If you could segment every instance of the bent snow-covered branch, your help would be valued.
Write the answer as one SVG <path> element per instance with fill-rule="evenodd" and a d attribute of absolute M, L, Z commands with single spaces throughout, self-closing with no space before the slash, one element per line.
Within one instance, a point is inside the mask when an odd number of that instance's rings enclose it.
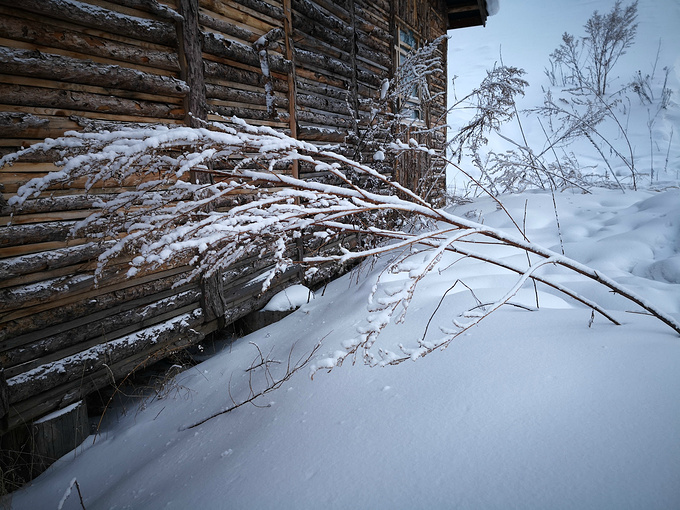
<path fill-rule="evenodd" d="M 127 183 L 129 191 L 96 195 L 95 212 L 75 225 L 72 233 L 108 242 L 98 262 L 98 273 L 121 254 L 131 256 L 128 277 L 145 267 L 174 263 L 189 264 L 193 268 L 186 279 L 204 278 L 226 268 L 244 256 L 268 256 L 276 262 L 262 281 L 265 290 L 275 275 L 299 264 L 312 274 L 318 264 L 345 263 L 392 251 L 398 254 L 390 270 L 409 275 L 403 289 L 373 301 L 369 325 L 339 353 L 316 364 L 316 369 L 333 368 L 350 354 L 360 352 L 369 364 L 392 364 L 421 356 L 444 345 L 506 302 L 529 279 L 546 284 L 616 322 L 606 310 L 546 275 L 542 268 L 552 266 L 577 273 L 599 283 L 636 304 L 680 333 L 680 325 L 674 318 L 597 271 L 527 240 L 432 207 L 423 199 L 368 166 L 265 127 L 254 127 L 234 118 L 228 123 L 214 123 L 204 128 L 148 127 L 98 133 L 68 133 L 60 139 L 48 140 L 0 160 L 2 166 L 36 151 L 58 150 L 63 154 L 60 170 L 27 182 L 9 202 L 18 209 L 58 184 L 86 179 L 86 189 L 108 182 Z M 392 320 L 401 320 L 421 279 L 438 266 L 445 252 L 481 260 L 519 275 L 517 282 L 485 313 L 465 323 L 456 320 L 439 341 L 401 347 L 401 354 L 382 353 L 379 360 L 371 350 L 376 337 Z M 483 255 L 474 248 L 490 242 L 537 256 L 523 267 L 512 266 L 488 250 Z M 300 258 L 292 247 L 304 238 L 323 242 L 338 241 L 336 252 L 321 252 Z M 293 161 L 309 166 L 324 178 L 303 180 L 293 177 L 288 169 Z M 432 229 L 415 233 L 395 217 L 426 220 Z M 209 183 L 191 183 L 189 176 L 209 172 L 212 177 Z M 392 143 L 392 150 L 428 150 L 420 145 Z M 362 242 L 341 244 L 348 234 L 357 234 Z M 379 185 L 368 190 L 360 184 L 368 179 Z M 424 255 L 424 262 L 413 265 L 413 254 Z"/>

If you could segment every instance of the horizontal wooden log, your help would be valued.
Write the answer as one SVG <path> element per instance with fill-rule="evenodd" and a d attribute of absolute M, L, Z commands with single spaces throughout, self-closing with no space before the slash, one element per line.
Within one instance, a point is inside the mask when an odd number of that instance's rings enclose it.
<path fill-rule="evenodd" d="M 367 9 L 360 4 L 355 4 L 355 19 L 356 29 L 369 33 L 377 32 L 382 36 L 390 32 L 389 23 L 389 13 L 386 17 L 384 13 L 379 13 L 369 8 Z"/>
<path fill-rule="evenodd" d="M 337 57 L 343 54 L 349 55 L 351 52 L 353 40 L 350 33 L 339 34 L 320 23 L 294 12 L 293 15 L 293 26 L 295 27 L 296 47 L 299 47 L 311 50 L 319 50 L 325 46 L 327 51 Z"/>
<path fill-rule="evenodd" d="M 222 0 L 199 0 L 199 5 L 202 7 L 229 17 L 247 25 L 258 26 L 262 26 L 255 21 L 260 20 L 273 24 L 284 18 L 283 9 L 277 6 L 263 0 L 240 0 L 237 2 L 225 2 Z"/>
<path fill-rule="evenodd" d="M 296 47 L 294 51 L 295 59 L 296 64 L 308 65 L 322 72 L 342 76 L 346 78 L 351 78 L 353 74 L 353 70 L 352 66 L 337 59 L 331 58 L 326 55 L 302 49 Z"/>
<path fill-rule="evenodd" d="M 161 268 L 142 268 L 134 278 L 128 278 L 127 273 L 131 256 L 127 255 L 107 265 L 96 280 L 92 271 L 61 276 L 25 285 L 0 289 L 0 323 L 14 320 L 56 307 L 74 303 L 120 289 L 137 285 L 150 281 L 187 272 L 188 268 L 177 263 L 174 267 L 167 265 Z"/>
<path fill-rule="evenodd" d="M 188 92 L 188 87 L 185 82 L 171 77 L 151 74 L 115 65 L 103 64 L 52 54 L 48 55 L 37 51 L 0 47 L 0 65 L 5 73 L 48 79 L 57 79 L 63 81 L 80 83 L 116 89 L 117 88 L 136 91 L 141 90 L 147 93 L 174 96 L 181 96 Z"/>
<path fill-rule="evenodd" d="M 231 40 L 214 33 L 203 33 L 203 52 L 252 66 L 260 69 L 260 59 L 257 51 L 251 46 Z M 275 53 L 270 53 L 268 57 L 269 67 L 271 71 L 285 74 L 289 72 L 291 63 L 279 55 Z"/>
<path fill-rule="evenodd" d="M 203 339 L 206 331 L 202 317 L 190 316 L 173 335 L 169 335 L 169 340 L 161 345 L 156 344 L 141 352 L 116 363 L 112 363 L 89 374 L 86 378 L 70 381 L 65 384 L 60 385 L 11 406 L 6 430 L 8 430 L 83 398 L 98 389 L 111 384 L 112 380 L 119 380 L 131 373 L 166 357 L 174 351 L 185 348 Z"/>
<path fill-rule="evenodd" d="M 278 116 L 273 119 L 266 109 L 259 109 L 234 106 L 226 106 L 218 104 L 210 100 L 209 105 L 210 110 L 224 117 L 230 117 L 235 116 L 248 121 L 269 121 L 274 120 L 283 123 L 287 120 L 288 111 L 282 109 L 278 111 Z"/>
<path fill-rule="evenodd" d="M 80 327 L 42 338 L 36 342 L 0 353 L 0 361 L 6 369 L 6 377 L 10 378 L 35 368 L 43 364 L 59 360 L 108 341 L 111 337 L 120 337 L 169 319 L 194 308 L 199 301 L 199 294 L 197 290 L 191 290 L 158 300 L 142 307 L 129 310 L 107 317 L 99 321 L 86 324 Z"/>
<path fill-rule="evenodd" d="M 347 101 L 340 100 L 336 100 L 326 97 L 314 94 L 310 94 L 298 93 L 296 98 L 297 104 L 301 107 L 307 107 L 326 112 L 350 116 L 355 115 L 350 109 Z"/>
<path fill-rule="evenodd" d="M 372 9 L 380 11 L 384 15 L 389 15 L 390 11 L 391 4 L 393 0 L 355 0 L 355 5 L 360 6 L 365 9 Z"/>
<path fill-rule="evenodd" d="M 15 137 L 28 139 L 33 138 L 45 139 L 46 138 L 55 138 L 61 136 L 66 130 L 79 130 L 78 124 L 69 118 L 65 117 L 45 116 L 19 112 L 0 112 L 0 118 L 6 113 L 8 118 L 11 119 L 12 114 L 35 119 L 24 124 L 20 122 L 18 127 L 7 126 L 6 135 L 3 135 L 3 127 L 0 126 L 0 140 L 8 140 Z M 59 159 L 58 155 L 55 154 L 50 157 L 41 153 L 40 159 L 33 155 L 26 159 L 42 160 L 43 161 Z M 10 152 L 8 149 L 5 153 L 0 149 L 0 157 L 2 157 Z M 5 171 L 7 167 L 0 168 L 0 172 Z"/>
<path fill-rule="evenodd" d="M 381 71 L 387 71 L 388 73 L 380 73 L 385 75 L 391 72 L 393 65 L 393 63 L 389 53 L 382 53 L 369 48 L 361 44 L 359 44 L 357 48 L 357 57 L 360 63 L 362 61 L 371 66 Z"/>
<path fill-rule="evenodd" d="M 173 47 L 176 45 L 177 36 L 174 24 L 163 21 L 158 21 L 127 15 L 105 8 L 73 0 L 22 0 L 20 7 L 28 11 L 48 17 L 66 21 L 91 28 L 95 28 L 132 38 Z M 0 5 L 13 7 L 17 4 L 9 0 L 0 0 Z"/>
<path fill-rule="evenodd" d="M 170 21 L 181 22 L 182 18 L 180 14 L 170 7 L 160 3 L 156 0 L 115 0 L 117 4 L 143 11 L 153 14 L 158 17 Z"/>
<path fill-rule="evenodd" d="M 117 192 L 121 188 L 125 188 L 137 186 L 143 182 L 156 179 L 157 176 L 133 174 L 120 181 L 116 179 L 111 179 L 101 182 L 96 182 L 89 192 L 108 192 L 112 193 Z M 40 177 L 40 175 L 32 172 L 27 173 L 15 172 L 11 171 L 13 167 L 10 167 L 0 172 L 0 184 L 4 186 L 4 193 L 16 193 L 19 187 L 35 177 Z M 59 190 L 65 192 L 62 194 L 80 194 L 84 192 L 89 177 L 83 177 L 70 181 L 66 179 L 61 182 L 54 182 L 47 190 L 43 190 L 42 195 L 45 196 Z"/>
<path fill-rule="evenodd" d="M 324 127 L 309 126 L 301 124 L 298 129 L 298 133 L 299 139 L 306 141 L 316 141 L 334 143 L 343 143 L 348 135 L 348 131 L 343 129 Z"/>
<path fill-rule="evenodd" d="M 204 60 L 204 67 L 206 78 L 206 82 L 219 84 L 222 82 L 232 82 L 260 88 L 264 91 L 264 78 L 258 66 L 258 71 L 242 69 L 214 61 Z M 274 77 L 271 82 L 275 91 L 287 92 L 288 86 L 287 81 L 283 80 L 279 80 Z"/>
<path fill-rule="evenodd" d="M 8 85 L 0 83 L 0 96 L 5 104 L 26 105 L 89 111 L 94 112 L 104 112 L 112 114 L 162 118 L 171 119 L 181 119 L 185 116 L 183 106 L 150 101 L 134 100 L 111 96 L 73 91 L 14 85 Z"/>
<path fill-rule="evenodd" d="M 318 1 L 304 0 L 293 0 L 292 5 L 293 9 L 306 17 L 310 20 L 317 23 L 326 28 L 333 31 L 347 39 L 352 39 L 352 28 L 349 22 L 349 15 L 346 15 L 345 19 L 341 18 L 339 12 L 333 13 L 327 9 L 321 8 Z M 329 4 L 327 7 L 332 8 Z"/>
<path fill-rule="evenodd" d="M 37 305 L 47 303 L 55 299 L 59 299 L 64 295 L 69 294 L 80 293 L 94 288 L 94 276 L 90 274 L 82 274 L 78 275 L 70 275 L 52 279 L 30 285 L 0 289 L 0 322 L 4 322 L 9 314 L 6 312 L 20 308 L 27 308 Z"/>
<path fill-rule="evenodd" d="M 82 210 L 78 210 L 74 211 L 47 212 L 34 214 L 26 214 L 15 216 L 0 216 L 0 226 L 4 226 L 9 224 L 16 225 L 23 225 L 33 223 L 40 223 L 48 221 L 57 221 L 82 220 L 91 214 L 91 212 Z"/>
<path fill-rule="evenodd" d="M 389 56 L 391 54 L 391 50 L 393 43 L 393 38 L 391 34 L 381 34 L 378 36 L 371 31 L 370 34 L 359 29 L 356 33 L 358 43 L 364 47 L 369 48 L 378 53 Z"/>
<path fill-rule="evenodd" d="M 66 241 L 70 230 L 74 223 L 72 222 L 53 222 L 48 224 L 43 224 L 20 226 L 12 226 L 0 227 L 0 248 L 21 244 L 29 244 L 59 241 Z"/>
<path fill-rule="evenodd" d="M 41 393 L 51 388 L 77 379 L 81 379 L 94 372 L 106 365 L 117 363 L 156 346 L 161 346 L 172 341 L 177 335 L 193 336 L 197 339 L 201 336 L 191 327 L 200 325 L 202 316 L 200 309 L 193 312 L 187 313 L 163 323 L 93 347 L 82 352 L 55 362 L 51 362 L 19 375 L 8 380 L 10 403 L 16 403 Z"/>
<path fill-rule="evenodd" d="M 70 266 L 66 266 L 48 270 L 44 272 L 28 273 L 12 278 L 0 282 L 0 288 L 8 288 L 18 286 L 23 286 L 33 284 L 45 280 L 76 274 L 95 271 L 96 267 L 96 261 L 84 261 Z"/>
<path fill-rule="evenodd" d="M 310 79 L 306 78 L 299 78 L 297 85 L 297 90 L 299 94 L 313 94 L 319 96 L 346 102 L 349 98 L 350 91 L 346 88 L 337 87 Z"/>
<path fill-rule="evenodd" d="M 70 115 L 69 119 L 77 123 L 78 126 L 84 130 L 89 131 L 101 131 L 105 130 L 110 131 L 116 131 L 121 129 L 134 128 L 143 128 L 148 127 L 148 123 L 140 121 L 137 122 L 133 121 L 119 121 L 111 120 L 111 121 L 100 119 L 83 117 L 76 115 Z"/>
<path fill-rule="evenodd" d="M 77 246 L 22 256 L 4 259 L 0 259 L 0 281 L 6 281 L 26 274 L 50 271 L 69 266 L 73 266 L 77 264 L 95 259 L 108 246 L 113 242 L 103 243 L 104 244 L 93 243 L 89 243 Z"/>
<path fill-rule="evenodd" d="M 226 101 L 237 102 L 243 104 L 266 106 L 266 95 L 262 92 L 253 92 L 248 90 L 244 90 L 232 87 L 227 87 L 211 84 L 206 84 L 206 94 L 209 99 L 217 99 Z M 284 96 L 277 96 L 276 101 L 277 105 L 283 108 L 288 108 L 288 98 Z"/>
<path fill-rule="evenodd" d="M 202 10 L 199 14 L 199 23 L 204 27 L 210 28 L 216 31 L 253 44 L 260 36 L 254 32 L 234 23 L 231 23 L 221 18 L 209 14 Z"/>
<path fill-rule="evenodd" d="M 195 284 L 179 284 L 182 274 L 166 274 L 157 278 L 130 282 L 130 286 L 118 285 L 95 296 L 85 296 L 81 300 L 63 304 L 62 306 L 45 310 L 4 323 L 0 331 L 0 351 L 5 351 L 37 342 L 46 337 L 56 335 L 91 323 L 95 323 L 115 314 L 147 305 L 155 301 L 189 290 L 197 288 Z"/>
<path fill-rule="evenodd" d="M 0 37 L 20 41 L 25 41 L 35 45 L 61 49 L 97 57 L 172 71 L 179 72 L 179 65 L 177 55 L 174 51 L 160 51 L 115 41 L 63 28 L 32 20 L 28 20 L 11 16 L 0 16 Z"/>
<path fill-rule="evenodd" d="M 313 0 L 313 3 L 338 17 L 339 18 L 349 21 L 351 18 L 351 13 L 352 9 L 356 4 L 354 0 Z"/>
<path fill-rule="evenodd" d="M 7 216 L 14 214 L 13 224 L 18 224 L 18 216 L 24 214 L 34 214 L 65 211 L 75 211 L 88 209 L 92 208 L 94 202 L 96 197 L 89 195 L 70 195 L 72 196 L 50 197 L 46 197 L 28 200 L 24 202 L 20 208 L 14 208 L 7 205 L 0 206 L 0 216 Z"/>
<path fill-rule="evenodd" d="M 253 11 L 263 14 L 270 17 L 274 19 L 282 19 L 284 15 L 282 8 L 272 4 L 263 0 L 239 0 L 238 3 L 242 6 L 246 7 Z"/>
<path fill-rule="evenodd" d="M 315 111 L 300 108 L 297 112 L 298 121 L 313 124 L 319 126 L 341 128 L 352 130 L 355 123 L 352 117 L 342 116 L 325 112 Z"/>
<path fill-rule="evenodd" d="M 31 131 L 35 132 L 47 127 L 49 124 L 49 120 L 44 118 L 29 114 L 14 112 L 0 112 L 0 137 L 9 138 L 20 137 Z"/>

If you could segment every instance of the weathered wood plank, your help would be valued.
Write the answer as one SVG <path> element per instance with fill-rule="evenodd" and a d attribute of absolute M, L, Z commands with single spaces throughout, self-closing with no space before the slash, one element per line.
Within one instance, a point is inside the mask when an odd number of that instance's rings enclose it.
<path fill-rule="evenodd" d="M 95 112 L 104 112 L 109 114 L 174 119 L 180 119 L 184 117 L 184 107 L 164 103 L 127 99 L 120 97 L 82 92 L 33 87 L 22 85 L 9 85 L 0 83 L 0 96 L 5 104 L 14 105 L 20 105 L 29 104 L 33 106 Z"/>
<path fill-rule="evenodd" d="M 127 335 L 139 330 L 165 321 L 194 309 L 199 301 L 199 294 L 196 289 L 160 299 L 149 305 L 112 315 L 95 323 L 91 323 L 55 335 L 43 337 L 39 341 L 9 350 L 0 353 L 0 362 L 5 368 L 7 377 L 10 378 L 33 369 L 41 365 L 74 355 L 111 339 Z"/>
<path fill-rule="evenodd" d="M 1 228 L 2 234 L 0 237 L 0 248 L 23 244 L 29 244 L 59 241 L 66 241 L 68 237 L 68 233 L 74 222 L 54 222 L 49 224 L 43 224 L 20 226 L 10 226 Z"/>
<path fill-rule="evenodd" d="M 252 47 L 227 38 L 214 33 L 203 33 L 203 52 L 231 60 L 260 69 L 260 60 L 257 51 Z M 271 71 L 286 74 L 290 69 L 290 62 L 285 59 L 280 55 L 275 53 L 270 53 L 269 58 L 269 66 Z"/>
<path fill-rule="evenodd" d="M 98 243 L 89 242 L 81 245 L 34 254 L 12 258 L 0 259 L 0 286 L 5 287 L 11 286 L 14 279 L 27 275 L 51 271 L 69 266 L 71 271 L 78 272 L 74 265 L 93 260 L 112 242 Z M 17 282 L 12 285 L 18 285 L 22 282 Z"/>
<path fill-rule="evenodd" d="M 306 49 L 318 49 L 322 48 L 337 57 L 344 55 L 348 55 L 351 51 L 352 39 L 345 34 L 338 34 L 317 21 L 309 19 L 297 13 L 294 13 L 293 20 L 293 24 L 296 35 L 296 46 L 302 47 Z"/>
<path fill-rule="evenodd" d="M 93 347 L 87 350 L 60 360 L 43 365 L 8 380 L 10 403 L 17 403 L 55 387 L 74 380 L 79 380 L 107 365 L 115 364 L 154 347 L 169 343 L 179 335 L 186 335 L 197 340 L 201 337 L 191 326 L 198 326 L 202 321 L 202 315 L 199 309 L 193 312 L 181 315 L 161 324 L 149 327 L 131 334 Z"/>
<path fill-rule="evenodd" d="M 248 121 L 255 121 L 258 123 L 265 121 L 275 122 L 282 127 L 287 127 L 287 110 L 280 109 L 277 111 L 278 115 L 279 122 L 272 120 L 272 116 L 266 107 L 259 107 L 253 104 L 251 107 L 227 106 L 221 104 L 217 101 L 210 101 L 209 103 L 212 111 L 224 117 L 230 117 L 235 116 Z"/>
<path fill-rule="evenodd" d="M 182 96 L 188 92 L 188 87 L 185 82 L 171 77 L 151 74 L 115 65 L 103 64 L 52 54 L 48 55 L 37 51 L 0 47 L 0 64 L 4 73 L 47 79 L 59 79 L 59 80 L 111 88 L 120 88 L 126 90 L 142 90 L 148 93 L 175 96 Z"/>
<path fill-rule="evenodd" d="M 0 16 L 0 37 L 29 43 L 35 47 L 42 46 L 49 48 L 57 48 L 94 57 L 98 57 L 111 61 L 125 62 L 144 66 L 178 72 L 180 67 L 175 52 L 165 52 L 114 41 L 37 21 L 24 19 L 12 16 Z"/>
<path fill-rule="evenodd" d="M 243 69 L 222 63 L 210 60 L 204 60 L 205 75 L 207 83 L 224 84 L 229 87 L 229 82 L 237 83 L 259 88 L 259 90 L 264 90 L 264 78 L 259 67 L 256 69 Z M 287 92 L 288 87 L 287 81 L 275 79 L 271 82 L 275 91 Z"/>
<path fill-rule="evenodd" d="M 195 284 L 178 285 L 182 275 L 171 275 L 144 282 L 133 282 L 137 284 L 124 288 L 118 289 L 96 296 L 96 301 L 88 297 L 80 301 L 37 313 L 31 316 L 6 323 L 0 332 L 0 352 L 37 342 L 46 337 L 60 334 L 70 330 L 103 320 L 112 315 L 147 305 L 155 301 L 197 288 Z"/>
<path fill-rule="evenodd" d="M 174 47 L 176 39 L 175 28 L 171 23 L 140 18 L 123 14 L 110 10 L 74 0 L 22 0 L 20 7 L 31 12 L 49 17 L 54 18 L 89 27 L 94 27 L 129 37 Z M 17 3 L 10 0 L 0 0 L 0 5 L 14 7 Z"/>
<path fill-rule="evenodd" d="M 25 136 L 30 133 L 36 133 L 49 126 L 49 120 L 44 118 L 29 114 L 8 112 L 0 112 L 0 137 L 11 138 Z"/>
<path fill-rule="evenodd" d="M 281 9 L 261 0 L 241 0 L 238 2 L 225 2 L 221 0 L 200 0 L 200 6 L 205 9 L 209 10 L 248 26 L 267 32 L 273 28 L 280 26 L 280 20 L 284 17 Z"/>
<path fill-rule="evenodd" d="M 19 224 L 21 221 L 21 215 L 26 215 L 30 214 L 34 215 L 42 213 L 69 211 L 77 211 L 92 208 L 96 197 L 87 195 L 78 195 L 42 197 L 25 201 L 20 208 L 15 208 L 5 205 L 0 205 L 0 216 L 8 216 L 14 214 L 13 224 Z"/>
<path fill-rule="evenodd" d="M 352 38 L 352 29 L 349 23 L 349 15 L 347 10 L 343 9 L 336 4 L 326 4 L 325 8 L 320 6 L 319 0 L 314 1 L 308 0 L 293 0 L 292 5 L 293 9 L 314 22 L 318 23 L 348 39 Z"/>
<path fill-rule="evenodd" d="M 343 143 L 348 135 L 348 131 L 341 129 L 324 127 L 310 126 L 301 124 L 298 129 L 299 139 L 307 141 L 314 141 L 334 143 Z"/>
<path fill-rule="evenodd" d="M 151 180 L 155 180 L 157 177 L 153 175 L 147 175 L 133 174 L 121 180 L 111 179 L 94 183 L 89 193 L 114 193 L 119 192 L 121 188 L 127 188 L 134 187 L 144 182 Z M 42 176 L 40 173 L 30 172 L 25 173 L 12 171 L 12 165 L 0 173 L 0 184 L 4 186 L 4 192 L 9 193 L 16 193 L 19 187 L 34 178 Z M 43 192 L 43 196 L 51 195 L 56 191 L 60 190 L 65 194 L 83 194 L 89 177 L 82 177 L 70 181 L 67 179 L 61 182 L 56 182 L 45 190 Z M 172 175 L 167 177 L 172 182 Z"/>
<path fill-rule="evenodd" d="M 230 21 L 217 14 L 201 9 L 199 12 L 199 22 L 201 26 L 206 27 L 226 35 L 228 35 L 252 44 L 262 35 L 255 32 L 238 24 L 232 20 Z"/>
<path fill-rule="evenodd" d="M 150 13 L 160 18 L 170 21 L 181 21 L 181 16 L 174 10 L 170 7 L 161 3 L 156 0 L 115 0 L 115 3 Z"/>
<path fill-rule="evenodd" d="M 303 49 L 296 47 L 294 53 L 296 62 L 305 65 L 309 65 L 325 73 L 342 76 L 347 78 L 351 78 L 353 74 L 353 70 L 352 66 L 340 60 L 332 58 L 326 55 Z"/>
<path fill-rule="evenodd" d="M 8 322 L 40 312 L 91 298 L 167 276 L 185 273 L 189 269 L 185 266 L 175 268 L 162 270 L 149 271 L 143 276 L 132 278 L 127 278 L 125 268 L 109 268 L 101 279 L 100 285 L 96 287 L 94 275 L 86 273 L 57 278 L 18 288 L 0 289 L 0 322 Z M 14 301 L 3 305 L 3 299 L 13 299 Z M 59 296 L 58 303 L 53 299 L 55 295 Z"/>
<path fill-rule="evenodd" d="M 191 317 L 169 336 L 170 340 L 161 345 L 156 344 L 137 354 L 116 363 L 110 363 L 105 367 L 89 373 L 88 377 L 57 386 L 21 402 L 14 403 L 11 407 L 7 422 L 7 430 L 15 427 L 58 408 L 76 401 L 96 390 L 122 377 L 167 356 L 172 352 L 186 347 L 204 338 L 203 317 Z"/>
<path fill-rule="evenodd" d="M 209 98 L 235 102 L 242 104 L 260 105 L 262 106 L 266 105 L 266 95 L 262 92 L 255 92 L 248 90 L 244 90 L 233 87 L 228 87 L 212 84 L 206 84 L 207 95 Z M 282 107 L 288 107 L 288 98 L 284 96 L 277 96 L 277 103 Z"/>

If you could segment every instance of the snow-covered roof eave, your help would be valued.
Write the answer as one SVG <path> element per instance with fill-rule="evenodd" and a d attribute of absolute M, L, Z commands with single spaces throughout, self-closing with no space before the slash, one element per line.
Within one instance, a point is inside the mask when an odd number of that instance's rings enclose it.
<path fill-rule="evenodd" d="M 499 10 L 499 0 L 446 0 L 446 4 L 448 24 L 448 29 L 453 29 L 484 25 L 488 16 L 495 15 Z"/>

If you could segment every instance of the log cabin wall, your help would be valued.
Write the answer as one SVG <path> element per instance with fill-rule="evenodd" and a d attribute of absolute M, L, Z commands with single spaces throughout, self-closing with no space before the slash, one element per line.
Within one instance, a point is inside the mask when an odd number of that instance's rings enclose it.
<path fill-rule="evenodd" d="M 190 344 L 205 335 L 198 283 L 172 288 L 187 270 L 183 267 L 168 267 L 127 280 L 123 274 L 124 260 L 112 268 L 95 288 L 93 270 L 101 247 L 86 240 L 68 237 L 73 223 L 91 213 L 95 195 L 132 189 L 135 181 L 101 187 L 86 195 L 81 181 L 64 188 L 56 187 L 39 199 L 29 201 L 12 216 L 6 201 L 27 181 L 54 169 L 55 154 L 41 158 L 20 162 L 0 170 L 2 198 L 0 215 L 0 362 L 8 391 L 8 409 L 0 410 L 3 430 L 11 429 L 78 400 L 154 357 L 154 353 Z M 70 0 L 30 0 L 19 2 L 0 1 L 0 149 L 3 154 L 71 129 L 101 129 L 122 124 L 184 124 L 187 116 L 186 103 L 190 92 L 177 36 L 183 25 L 176 6 L 144 1 L 95 2 L 87 3 Z"/>
<path fill-rule="evenodd" d="M 430 2 L 423 2 L 416 0 L 396 0 L 394 20 L 392 29 L 396 48 L 399 43 L 399 30 L 412 31 L 417 47 L 426 42 L 433 41 L 445 33 L 447 28 L 447 2 L 440 0 L 434 0 Z M 446 73 L 439 75 L 428 75 L 427 84 L 431 95 L 436 96 L 420 114 L 418 121 L 404 124 L 399 135 L 402 141 L 413 139 L 441 152 L 446 144 Z M 394 166 L 395 179 L 410 189 L 415 190 L 432 202 L 438 205 L 443 204 L 446 187 L 444 162 L 424 153 L 408 153 L 397 159 Z M 446 47 L 443 43 L 441 58 L 446 67 Z M 395 63 L 399 63 L 399 55 L 395 53 L 392 58 Z"/>
<path fill-rule="evenodd" d="M 99 130 L 117 126 L 160 123 L 191 125 L 233 114 L 251 123 L 272 126 L 299 138 L 321 144 L 338 144 L 354 158 L 371 162 L 372 149 L 361 141 L 369 122 L 371 102 L 379 97 L 382 81 L 394 74 L 396 26 L 410 27 L 424 42 L 446 32 L 446 4 L 440 1 L 390 0 L 86 0 L 0 0 L 0 155 L 73 129 Z M 260 295 L 256 278 L 269 268 L 267 259 L 247 259 L 210 281 L 173 286 L 187 272 L 187 267 L 164 267 L 126 279 L 127 260 L 117 261 L 95 287 L 93 273 L 102 246 L 67 235 L 72 225 L 92 212 L 95 195 L 133 189 L 135 182 L 105 185 L 85 195 L 83 182 L 52 189 L 41 198 L 30 200 L 17 212 L 5 205 L 21 184 L 55 169 L 56 154 L 47 155 L 0 168 L 0 432 L 9 430 L 76 401 L 166 353 L 201 340 L 206 335 L 260 307 L 275 292 L 299 278 L 296 270 L 282 275 L 269 293 Z M 412 188 L 442 187 L 436 172 L 425 178 L 420 168 L 431 161 L 404 158 L 382 169 Z M 444 136 L 411 126 L 408 134 L 438 147 Z M 444 95 L 439 105 L 425 116 L 421 128 L 443 123 Z M 294 166 L 288 171 L 309 178 L 309 169 Z M 434 77 L 433 87 L 445 91 L 445 77 Z"/>

